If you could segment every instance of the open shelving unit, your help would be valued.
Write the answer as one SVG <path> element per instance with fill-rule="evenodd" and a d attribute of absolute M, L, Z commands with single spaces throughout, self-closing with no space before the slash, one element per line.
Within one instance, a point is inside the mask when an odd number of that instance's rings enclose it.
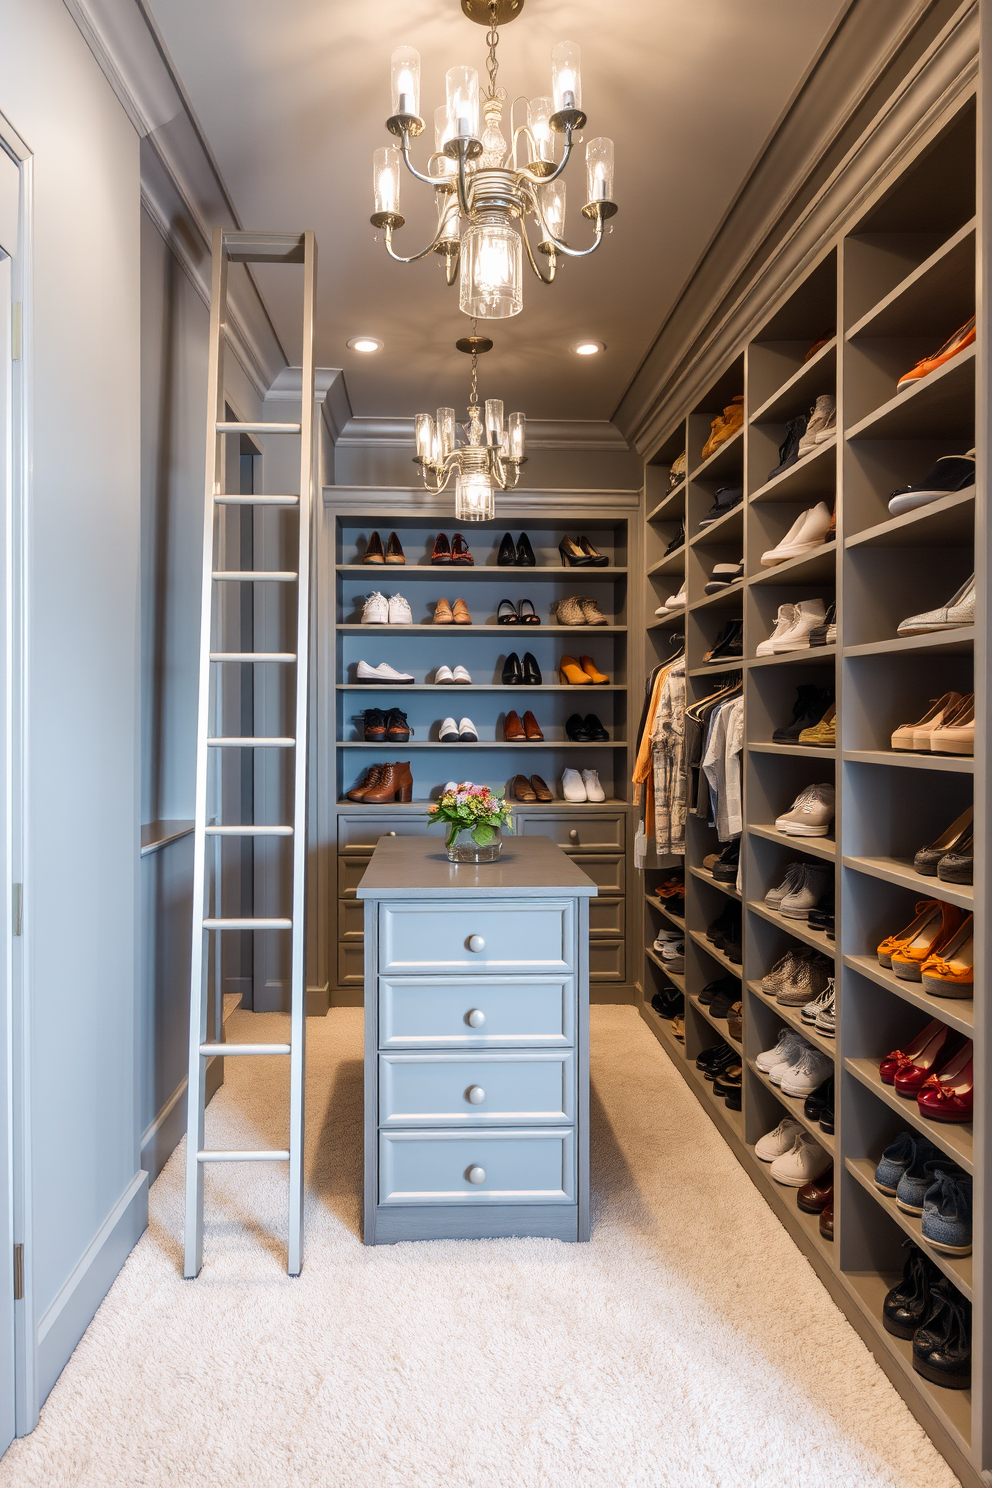
<path fill-rule="evenodd" d="M 686 837 L 686 971 L 678 985 L 649 949 L 658 918 L 643 911 L 645 952 L 642 1013 L 729 1145 L 968 1488 L 992 1481 L 992 1295 L 988 1287 L 990 1188 L 987 1090 L 992 1071 L 987 1001 L 987 749 L 986 525 L 979 399 L 984 348 L 975 97 L 964 93 L 932 125 L 913 155 L 890 169 L 749 332 L 710 387 L 656 445 L 646 466 L 644 604 L 649 667 L 668 656 L 672 630 L 686 630 L 687 701 L 703 699 L 721 675 L 704 657 L 731 616 L 743 621 L 744 656 L 725 665 L 744 674 L 743 968 L 735 968 L 706 943 L 705 931 L 737 888 L 714 880 L 702 860 L 722 846 L 709 822 L 690 814 Z M 974 1308 L 972 1390 L 941 1389 L 913 1371 L 911 1345 L 883 1330 L 882 1301 L 902 1270 L 906 1237 L 924 1249 Z M 942 1257 L 923 1241 L 919 1223 L 873 1186 L 872 1175 L 884 1146 L 909 1127 L 975 1176 L 974 1255 Z M 976 1126 L 931 1122 L 878 1077 L 879 1058 L 908 1042 L 933 1017 L 975 1040 Z M 976 917 L 975 999 L 936 998 L 878 964 L 875 946 L 910 921 L 918 898 L 940 898 Z M 834 1159 L 834 1239 L 829 1241 L 754 1155 L 754 1145 L 786 1113 L 808 1129 Z M 785 1027 L 794 1028 L 835 1064 L 835 1132 L 828 1136 L 753 1063 Z M 736 972 L 743 979 L 743 1112 L 726 1112 L 694 1068 L 697 1055 L 727 1032 L 697 999 L 707 980 Z M 762 979 L 789 945 L 810 945 L 833 962 L 838 998 L 835 1036 L 813 1029 L 762 989 Z M 976 693 L 976 757 L 899 752 L 890 747 L 893 728 L 923 716 L 931 699 L 950 689 Z M 827 871 L 836 896 L 836 939 L 767 907 L 763 899 L 793 860 Z M 979 486 L 893 518 L 886 507 L 891 491 L 922 476 L 937 457 L 970 450 L 979 434 Z M 975 886 L 944 883 L 915 872 L 913 855 L 974 802 L 976 810 Z M 780 604 L 815 598 L 836 606 L 837 644 L 758 658 Z M 839 724 L 836 749 L 774 743 L 773 732 L 789 722 L 799 685 L 833 688 Z M 979 625 L 904 639 L 895 634 L 904 617 L 943 604 L 970 573 L 978 571 Z M 805 785 L 832 783 L 838 804 L 830 838 L 798 839 L 776 832 L 774 821 Z M 801 558 L 767 569 L 760 558 L 818 500 L 837 511 L 836 537 Z M 837 430 L 785 471 L 776 469 L 786 425 L 827 392 L 837 399 Z M 979 305 L 978 342 L 900 393 L 897 379 L 974 314 Z M 743 392 L 744 428 L 704 462 L 699 456 L 713 416 Z M 651 997 L 667 980 L 685 992 L 684 1045 L 651 1007 Z M 711 527 L 698 526 L 719 485 L 741 484 L 742 503 Z M 744 580 L 712 598 L 703 592 L 712 564 L 744 559 Z M 685 577 L 688 605 L 671 616 L 654 615 Z M 688 479 L 669 490 L 669 470 L 683 450 L 688 453 Z M 646 890 L 670 873 L 670 862 L 646 869 Z M 683 522 L 687 542 L 663 556 Z"/>

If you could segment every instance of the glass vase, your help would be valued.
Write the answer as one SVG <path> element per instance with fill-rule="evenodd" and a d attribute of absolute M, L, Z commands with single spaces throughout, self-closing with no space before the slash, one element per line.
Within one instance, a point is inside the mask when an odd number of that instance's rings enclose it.
<path fill-rule="evenodd" d="M 447 856 L 452 863 L 482 864 L 494 862 L 499 859 L 502 847 L 501 829 L 496 828 L 492 841 L 486 846 L 479 846 L 472 838 L 472 828 L 460 830 L 455 840 L 447 842 Z"/>

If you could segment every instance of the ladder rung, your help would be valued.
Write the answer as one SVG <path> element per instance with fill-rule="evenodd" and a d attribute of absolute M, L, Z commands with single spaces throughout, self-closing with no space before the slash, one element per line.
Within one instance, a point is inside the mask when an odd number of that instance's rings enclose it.
<path fill-rule="evenodd" d="M 298 434 L 302 431 L 300 423 L 279 423 L 227 421 L 218 421 L 215 426 L 218 433 L 290 434 Z"/>
<path fill-rule="evenodd" d="M 205 830 L 207 835 L 230 836 L 251 836 L 255 835 L 292 836 L 294 832 L 293 826 L 275 825 L 248 825 L 216 826 L 207 826 Z"/>
<path fill-rule="evenodd" d="M 217 1042 L 208 1042 L 200 1045 L 200 1054 L 206 1056 L 220 1055 L 225 1056 L 278 1055 L 290 1054 L 292 1047 L 288 1044 L 241 1044 Z"/>
<path fill-rule="evenodd" d="M 208 747 L 238 747 L 242 748 L 265 747 L 288 748 L 295 747 L 296 739 L 289 737 L 212 737 L 207 739 Z"/>
<path fill-rule="evenodd" d="M 253 662 L 258 661 L 288 663 L 295 663 L 297 659 L 296 653 L 280 652 L 259 652 L 253 653 L 231 652 L 210 652 L 210 662 Z"/>
<path fill-rule="evenodd" d="M 206 1162 L 264 1161 L 288 1161 L 291 1153 L 287 1150 L 213 1150 L 213 1151 L 197 1151 L 197 1161 L 201 1163 Z"/>
<path fill-rule="evenodd" d="M 265 581 L 289 583 L 297 581 L 298 575 L 296 571 L 259 571 L 255 570 L 243 571 L 212 571 L 212 577 L 214 581 L 248 582 Z"/>
<path fill-rule="evenodd" d="M 255 495 L 227 494 L 216 494 L 214 498 L 215 503 L 225 505 L 243 505 L 294 506 L 299 503 L 299 495 Z"/>
<path fill-rule="evenodd" d="M 204 929 L 216 929 L 220 930 L 235 929 L 292 929 L 292 920 L 288 918 L 246 918 L 204 918 L 203 923 Z"/>
<path fill-rule="evenodd" d="M 305 238 L 303 234 L 293 234 L 258 231 L 225 231 L 223 238 L 224 248 L 231 262 L 255 263 L 266 262 L 289 263 L 305 263 Z"/>

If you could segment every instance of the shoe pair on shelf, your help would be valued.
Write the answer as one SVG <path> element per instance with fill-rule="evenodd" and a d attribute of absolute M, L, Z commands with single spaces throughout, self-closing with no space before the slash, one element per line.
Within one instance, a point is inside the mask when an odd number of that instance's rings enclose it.
<path fill-rule="evenodd" d="M 704 653 L 703 659 L 706 664 L 716 664 L 728 661 L 740 660 L 743 655 L 743 620 L 739 618 L 729 619 L 720 632 L 712 649 Z"/>
<path fill-rule="evenodd" d="M 375 590 L 366 599 L 364 603 L 361 623 L 366 625 L 379 624 L 412 624 L 411 606 L 403 596 L 397 594 L 388 598 Z"/>
<path fill-rule="evenodd" d="M 541 686 L 543 682 L 541 671 L 535 657 L 529 651 L 524 653 L 522 662 L 515 650 L 508 655 L 502 669 L 501 681 L 504 686 Z"/>
<path fill-rule="evenodd" d="M 836 529 L 834 516 L 824 502 L 820 502 L 801 514 L 780 542 L 762 554 L 760 562 L 762 566 L 773 567 L 816 550 L 819 546 L 824 546 L 829 536 L 834 535 Z"/>
<path fill-rule="evenodd" d="M 913 1341 L 913 1368 L 931 1383 L 945 1388 L 968 1389 L 971 1384 L 971 1305 L 915 1243 L 908 1239 L 902 1243 L 907 1255 L 902 1280 L 887 1293 L 883 1303 L 882 1318 L 885 1329 L 896 1337 Z"/>
<path fill-rule="evenodd" d="M 509 794 L 518 801 L 530 803 L 537 802 L 547 803 L 555 799 L 553 793 L 540 776 L 534 775 L 529 777 L 519 774 L 514 776 L 510 785 Z"/>
<path fill-rule="evenodd" d="M 830 1154 L 799 1124 L 787 1116 L 771 1131 L 765 1134 L 755 1145 L 755 1154 L 759 1160 L 770 1164 L 770 1177 L 784 1186 L 801 1189 L 825 1175 L 831 1166 Z"/>
<path fill-rule="evenodd" d="M 764 905 L 787 918 L 808 921 L 809 914 L 814 912 L 831 889 L 833 881 L 833 869 L 826 865 L 804 861 L 796 861 L 788 865 L 781 882 L 767 891 L 764 897 Z"/>
<path fill-rule="evenodd" d="M 836 733 L 834 691 L 832 686 L 823 687 L 813 684 L 803 684 L 798 687 L 791 722 L 773 732 L 772 741 L 776 743 L 794 744 L 798 742 L 814 747 L 834 747 Z"/>
<path fill-rule="evenodd" d="M 920 1218 L 923 1237 L 933 1249 L 949 1255 L 966 1256 L 972 1253 L 972 1179 L 963 1169 L 922 1135 L 914 1131 L 904 1131 L 884 1150 L 875 1170 L 874 1182 L 879 1191 L 894 1199 L 899 1210 Z"/>
<path fill-rule="evenodd" d="M 687 453 L 683 451 L 674 459 L 669 472 L 669 492 L 673 491 L 684 481 L 687 471 Z"/>
<path fill-rule="evenodd" d="M 975 734 L 974 693 L 962 694 L 950 691 L 932 702 L 930 709 L 919 722 L 900 725 L 891 735 L 891 746 L 895 750 L 973 755 Z"/>
<path fill-rule="evenodd" d="M 735 977 L 726 975 L 707 984 L 698 995 L 699 1004 L 708 1008 L 712 1017 L 726 1019 L 739 1000 L 741 993 L 740 981 Z"/>
<path fill-rule="evenodd" d="M 449 716 L 441 722 L 438 739 L 443 743 L 479 743 L 478 731 L 472 720 L 466 717 L 461 719 L 457 724 L 453 717 Z"/>
<path fill-rule="evenodd" d="M 971 316 L 944 344 L 934 355 L 922 359 L 899 379 L 896 392 L 904 391 L 932 373 L 962 352 L 975 341 L 975 317 Z"/>
<path fill-rule="evenodd" d="M 828 978 L 827 985 L 821 993 L 811 1001 L 803 1005 L 800 1010 L 800 1017 L 803 1022 L 825 1036 L 834 1037 L 836 1032 L 836 994 L 834 976 Z M 824 1126 L 824 1130 L 832 1130 L 832 1114 L 830 1127 Z"/>
<path fill-rule="evenodd" d="M 666 547 L 663 556 L 667 557 L 679 549 L 685 544 L 686 537 L 685 520 L 680 518 L 677 531 Z"/>
<path fill-rule="evenodd" d="M 576 541 L 566 536 L 558 545 L 563 567 L 593 566 L 598 567 L 609 566 L 610 560 L 608 556 L 601 553 L 593 546 L 585 536 L 580 536 Z"/>
<path fill-rule="evenodd" d="M 448 563 L 466 566 L 474 566 L 474 558 L 463 535 L 455 532 L 450 542 L 444 533 L 437 534 L 433 547 L 430 562 L 435 565 Z"/>
<path fill-rule="evenodd" d="M 755 652 L 758 657 L 772 656 L 809 648 L 811 644 L 811 633 L 821 627 L 828 626 L 826 607 L 822 599 L 802 600 L 798 604 L 785 603 L 779 606 L 774 627 L 767 639 L 758 644 Z"/>
<path fill-rule="evenodd" d="M 934 1019 L 904 1048 L 891 1051 L 879 1064 L 879 1076 L 884 1083 L 892 1085 L 897 1095 L 916 1100 L 920 1114 L 930 1119 L 947 1123 L 970 1123 L 973 1115 L 973 1042 Z"/>
<path fill-rule="evenodd" d="M 463 599 L 457 597 L 452 607 L 446 599 L 442 598 L 436 601 L 433 621 L 434 625 L 449 624 L 471 625 L 473 623 L 471 615 Z"/>
<path fill-rule="evenodd" d="M 826 956 L 812 947 L 795 946 L 784 954 L 761 980 L 761 990 L 783 1006 L 802 1007 L 812 1003 L 828 989 L 833 980 L 833 962 Z"/>
<path fill-rule="evenodd" d="M 900 980 L 922 982 L 923 989 L 928 995 L 950 997 L 972 997 L 974 969 L 973 915 L 942 900 L 922 900 L 916 906 L 917 916 L 904 930 L 883 940 L 876 948 L 880 965 L 890 968 Z"/>
<path fill-rule="evenodd" d="M 536 559 L 530 541 L 525 533 L 521 533 L 518 542 L 514 544 L 511 534 L 506 532 L 501 540 L 497 556 L 497 566 L 536 567 Z"/>
<path fill-rule="evenodd" d="M 974 847 L 973 828 L 974 808 L 969 806 L 934 842 L 919 849 L 915 855 L 913 865 L 916 872 L 923 876 L 931 877 L 936 876 L 941 881 L 959 884 L 973 884 L 973 855 Z"/>
<path fill-rule="evenodd" d="M 976 592 L 975 577 L 973 573 L 948 601 L 946 605 L 930 611 L 913 615 L 902 621 L 897 628 L 897 636 L 907 636 L 931 633 L 974 625 Z"/>
<path fill-rule="evenodd" d="M 400 671 L 387 663 L 383 663 L 373 666 L 361 659 L 357 664 L 356 675 L 356 681 L 367 683 L 389 685 L 401 685 L 412 684 L 415 680 L 414 675 Z"/>
<path fill-rule="evenodd" d="M 715 493 L 713 506 L 698 523 L 700 532 L 713 525 L 743 502 L 743 485 L 736 484 L 720 487 Z"/>
<path fill-rule="evenodd" d="M 972 449 L 963 455 L 940 457 L 918 483 L 906 485 L 892 492 L 888 504 L 889 512 L 895 517 L 933 503 L 951 494 L 974 493 L 976 461 L 976 450 Z"/>
<path fill-rule="evenodd" d="M 720 447 L 740 431 L 743 426 L 744 416 L 744 393 L 735 396 L 723 410 L 712 419 L 710 433 L 701 451 L 701 460 L 706 461 Z"/>
<path fill-rule="evenodd" d="M 687 603 L 687 581 L 683 579 L 681 586 L 677 592 L 671 596 L 656 609 L 655 614 L 660 618 L 685 608 Z"/>
<path fill-rule="evenodd" d="M 658 932 L 653 944 L 653 950 L 663 962 L 665 971 L 681 974 L 685 972 L 685 944 L 683 931 L 664 928 Z"/>
<path fill-rule="evenodd" d="M 565 728 L 565 734 L 567 739 L 573 742 L 589 743 L 604 742 L 609 740 L 609 734 L 595 714 L 589 714 L 584 717 L 576 713 L 566 719 Z"/>
<path fill-rule="evenodd" d="M 669 875 L 654 887 L 653 891 L 669 913 L 681 919 L 684 918 L 685 910 L 684 885 L 684 871 L 680 869 L 671 871 Z"/>
<path fill-rule="evenodd" d="M 362 563 L 373 564 L 403 565 L 406 561 L 402 546 L 396 532 L 390 532 L 384 549 L 381 537 L 378 531 L 373 531 L 368 540 L 365 551 L 361 559 Z"/>
<path fill-rule="evenodd" d="M 776 818 L 775 825 L 778 831 L 787 835 L 799 837 L 827 837 L 835 812 L 835 789 L 830 781 L 809 785 L 798 794 L 789 810 Z"/>
<path fill-rule="evenodd" d="M 706 855 L 702 866 L 710 872 L 715 881 L 735 885 L 738 877 L 741 840 L 739 836 L 728 842 L 718 854 Z"/>
<path fill-rule="evenodd" d="M 651 998 L 651 1005 L 661 1018 L 672 1020 L 684 1014 L 684 994 L 672 984 L 666 984 L 655 992 Z"/>
<path fill-rule="evenodd" d="M 742 910 L 738 903 L 731 901 L 724 908 L 719 916 L 707 928 L 705 934 L 708 941 L 724 953 L 733 964 L 740 965 L 742 960 Z"/>
<path fill-rule="evenodd" d="M 452 669 L 445 665 L 436 668 L 434 680 L 436 685 L 471 685 L 471 675 L 463 665 L 457 665 Z"/>
<path fill-rule="evenodd" d="M 704 587 L 704 592 L 709 595 L 721 592 L 744 578 L 744 562 L 742 558 L 738 563 L 725 562 L 715 564 L 711 572 L 710 578 Z"/>
<path fill-rule="evenodd" d="M 584 801 L 598 803 L 605 801 L 606 796 L 596 770 L 585 769 L 581 771 L 569 768 L 564 770 L 562 778 L 562 796 L 567 801 L 577 803 Z"/>
<path fill-rule="evenodd" d="M 498 605 L 496 623 L 502 625 L 537 625 L 541 623 L 531 600 L 522 598 L 516 605 L 512 601 L 504 599 Z"/>
<path fill-rule="evenodd" d="M 506 714 L 504 722 L 504 741 L 509 742 L 540 742 L 545 739 L 533 713 L 529 710 L 525 711 L 522 721 L 516 710 L 512 710 Z"/>
<path fill-rule="evenodd" d="M 755 1066 L 786 1095 L 804 1099 L 818 1090 L 833 1073 L 833 1061 L 794 1030 L 783 1028 L 775 1045 L 757 1056 Z"/>
<path fill-rule="evenodd" d="M 610 680 L 609 676 L 600 672 L 596 667 L 591 657 L 583 654 L 577 662 L 574 657 L 566 655 L 562 657 L 559 667 L 559 675 L 562 684 L 583 686 L 608 684 Z"/>
<path fill-rule="evenodd" d="M 573 596 L 556 601 L 553 606 L 556 614 L 558 624 L 569 626 L 602 626 L 609 625 L 610 621 L 601 611 L 596 600 L 579 596 Z"/>
<path fill-rule="evenodd" d="M 809 414 L 794 417 L 787 426 L 783 442 L 779 448 L 779 462 L 768 474 L 766 479 L 770 481 L 816 450 L 818 446 L 828 441 L 836 433 L 836 418 L 835 399 L 831 394 L 819 395 Z"/>
<path fill-rule="evenodd" d="M 407 743 L 415 731 L 409 726 L 406 713 L 398 709 L 382 710 L 372 707 L 355 716 L 359 731 L 365 742 L 395 744 Z"/>
<path fill-rule="evenodd" d="M 695 1061 L 696 1068 L 700 1070 L 707 1081 L 712 1082 L 715 1096 L 723 1099 L 728 1109 L 737 1111 L 741 1110 L 741 1099 L 743 1075 L 743 1067 L 740 1054 L 730 1045 L 723 1041 L 702 1051 Z"/>
<path fill-rule="evenodd" d="M 373 765 L 364 771 L 360 782 L 345 794 L 348 800 L 365 804 L 378 804 L 398 802 L 410 802 L 412 798 L 413 781 L 409 761 Z"/>

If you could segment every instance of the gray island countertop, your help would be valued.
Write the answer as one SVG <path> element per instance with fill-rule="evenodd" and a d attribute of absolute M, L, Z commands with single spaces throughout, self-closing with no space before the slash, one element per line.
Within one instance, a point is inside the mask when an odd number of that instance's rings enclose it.
<path fill-rule="evenodd" d="M 453 889 L 473 898 L 504 898 L 509 895 L 546 895 L 560 893 L 588 897 L 597 896 L 597 886 L 548 836 L 504 837 L 501 857 L 494 863 L 481 865 L 453 864 L 448 860 L 442 831 L 420 836 L 381 837 L 356 892 L 359 899 L 398 896 L 408 899 L 449 899 Z"/>

